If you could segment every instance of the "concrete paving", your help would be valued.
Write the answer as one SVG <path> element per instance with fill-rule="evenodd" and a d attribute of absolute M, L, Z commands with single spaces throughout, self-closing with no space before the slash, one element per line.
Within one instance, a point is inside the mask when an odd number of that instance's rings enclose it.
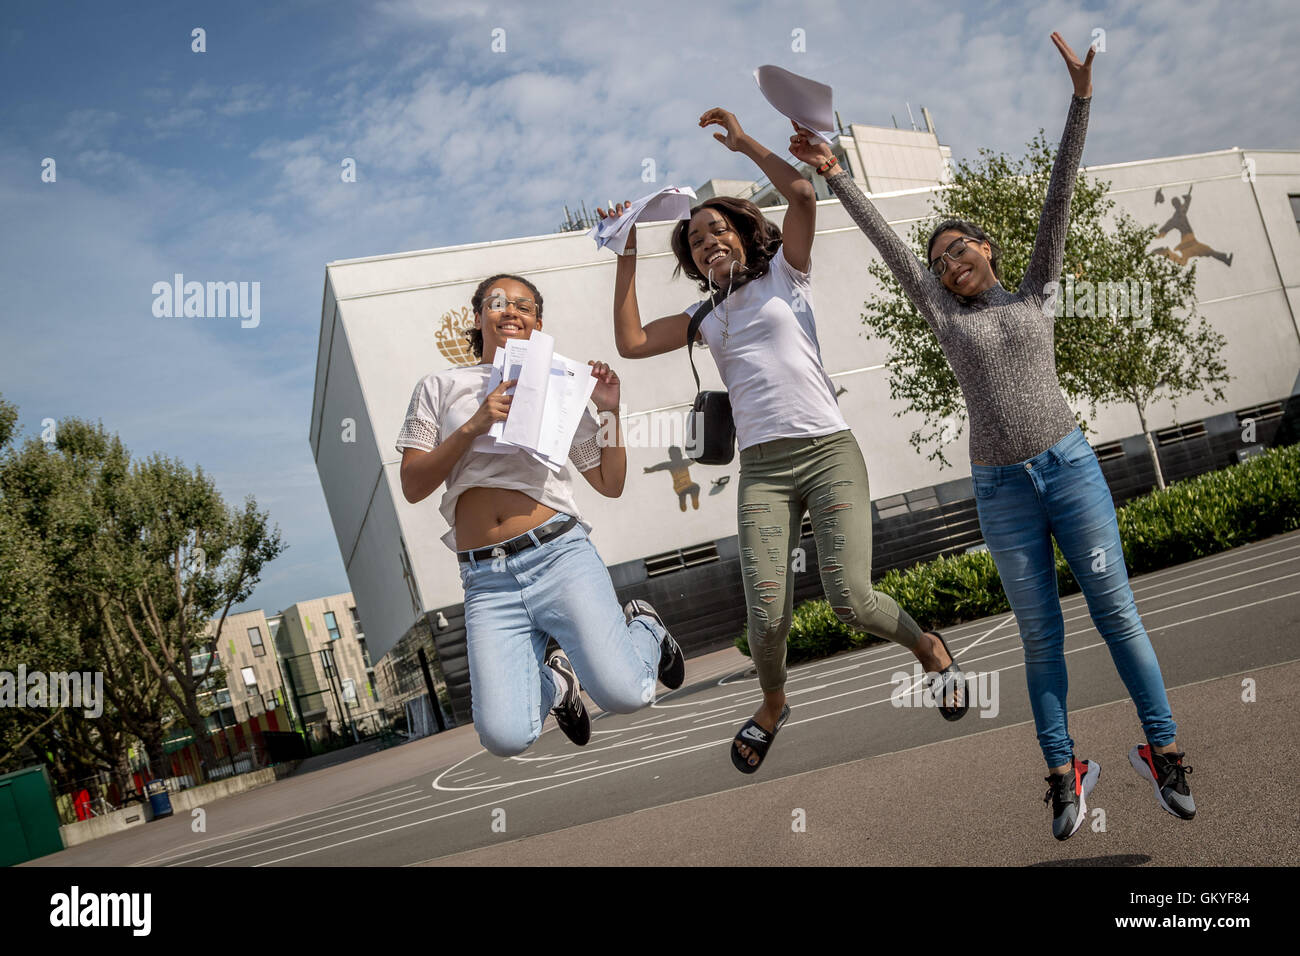
<path fill-rule="evenodd" d="M 179 815 L 32 862 L 39 866 L 281 866 L 578 864 L 662 864 L 1247 865 L 1300 863 L 1300 829 L 1284 788 L 1297 750 L 1291 690 L 1300 678 L 1300 531 L 1134 579 L 1137 603 L 1160 660 L 1199 812 L 1189 823 L 1165 813 L 1128 762 L 1128 750 L 1142 739 L 1136 713 L 1079 594 L 1064 599 L 1072 732 L 1079 756 L 1103 766 L 1088 825 L 1064 844 L 1051 839 L 1044 778 L 1025 687 L 1021 644 L 1009 613 L 944 630 L 961 666 L 988 692 L 962 721 L 951 724 L 907 694 L 914 658 L 888 643 L 792 668 L 787 689 L 793 712 L 758 775 L 740 775 L 727 758 L 731 737 L 761 697 L 747 660 L 732 648 L 688 661 L 687 684 L 634 715 L 596 715 L 591 744 L 576 749 L 553 726 L 523 755 L 505 761 L 482 751 L 472 725 L 330 766 L 324 759 L 279 783 L 211 804 L 201 833 Z"/>

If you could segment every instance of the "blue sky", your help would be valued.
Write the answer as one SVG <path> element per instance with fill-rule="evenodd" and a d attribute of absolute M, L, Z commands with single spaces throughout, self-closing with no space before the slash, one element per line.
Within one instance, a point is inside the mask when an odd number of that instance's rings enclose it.
<path fill-rule="evenodd" d="M 709 178 L 754 178 L 747 160 L 722 148 L 694 122 L 709 106 L 724 105 L 758 138 L 778 149 L 789 132 L 755 89 L 752 68 L 770 62 L 831 83 L 843 121 L 886 125 L 925 104 L 955 158 L 974 157 L 979 147 L 1018 152 L 1040 126 L 1058 137 L 1070 94 L 1068 75 L 1048 36 L 1056 28 L 1081 52 L 1097 27 L 1106 30 L 1106 51 L 1094 62 L 1095 89 L 1085 163 L 1100 164 L 1232 147 L 1300 148 L 1295 106 L 1300 88 L 1300 15 L 1292 2 L 982 3 L 626 3 L 325 2 L 280 0 L 264 3 L 10 3 L 0 13 L 0 395 L 18 404 L 24 437 L 39 433 L 42 418 L 98 418 L 141 459 L 155 451 L 204 468 L 233 506 L 251 493 L 279 526 L 290 549 L 267 570 L 247 607 L 274 611 L 298 600 L 349 590 L 307 440 L 325 263 L 331 260 L 552 232 L 569 206 L 640 195 L 642 159 L 655 158 L 659 181 L 696 186 Z M 191 280 L 260 282 L 261 324 L 245 329 L 237 318 L 155 318 L 151 286 L 180 272 Z M 344 157 L 356 160 L 356 183 L 339 179 Z M 193 28 L 206 31 L 206 53 L 191 51 Z M 56 182 L 40 181 L 45 157 L 56 160 Z M 492 52 L 493 30 L 504 30 L 505 52 Z M 806 51 L 791 51 L 795 29 L 804 31 Z"/>

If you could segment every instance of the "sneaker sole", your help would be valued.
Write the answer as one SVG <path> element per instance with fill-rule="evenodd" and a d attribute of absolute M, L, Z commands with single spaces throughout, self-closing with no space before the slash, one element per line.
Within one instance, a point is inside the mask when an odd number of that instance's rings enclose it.
<path fill-rule="evenodd" d="M 1142 758 L 1139 752 L 1140 745 L 1131 749 L 1129 756 L 1130 762 L 1139 775 L 1152 784 L 1155 796 L 1158 803 L 1165 811 L 1181 820 L 1185 820 L 1195 818 L 1185 816 L 1172 808 L 1164 798 L 1157 779 L 1148 765 Z"/>

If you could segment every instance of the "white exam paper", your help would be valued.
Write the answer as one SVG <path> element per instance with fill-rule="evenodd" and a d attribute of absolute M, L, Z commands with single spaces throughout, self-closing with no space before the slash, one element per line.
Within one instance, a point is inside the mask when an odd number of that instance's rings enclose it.
<path fill-rule="evenodd" d="M 529 340 L 509 339 L 496 353 L 487 388 L 489 392 L 505 380 L 516 379 L 510 413 L 505 422 L 496 422 L 489 431 L 475 439 L 472 450 L 498 454 L 524 451 L 556 473 L 564 466 L 575 434 L 597 382 L 588 365 L 554 353 L 552 337 L 535 330 Z"/>
<path fill-rule="evenodd" d="M 588 365 L 556 355 L 552 363 L 550 387 L 536 450 L 548 460 L 548 465 L 554 470 L 561 468 L 567 459 L 577 425 L 597 382 Z"/>
<path fill-rule="evenodd" d="M 504 427 L 504 420 L 491 424 L 489 431 L 477 437 L 471 445 L 471 451 L 498 454 L 508 453 L 518 450 L 511 446 L 500 444 L 499 440 Z M 506 348 L 499 348 L 495 354 L 492 368 L 484 394 L 484 398 L 499 386 L 505 378 L 503 372 Z"/>
<path fill-rule="evenodd" d="M 823 141 L 830 143 L 835 134 L 835 127 L 831 87 L 773 65 L 763 65 L 754 71 L 754 76 L 763 95 L 774 108 L 783 115 L 815 133 Z"/>
<path fill-rule="evenodd" d="M 689 219 L 692 200 L 697 199 L 696 194 L 692 188 L 670 186 L 632 202 L 619 217 L 607 217 L 590 230 L 588 235 L 596 241 L 598 248 L 611 248 L 614 253 L 621 255 L 624 251 L 631 226 L 637 222 L 656 222 Z"/>
<path fill-rule="evenodd" d="M 554 343 L 553 336 L 535 330 L 528 340 L 511 340 L 507 342 L 506 370 L 513 371 L 515 357 L 510 347 L 522 348 L 524 352 L 511 407 L 500 440 L 505 443 L 533 449 L 540 431 L 542 416 L 546 405 Z"/>

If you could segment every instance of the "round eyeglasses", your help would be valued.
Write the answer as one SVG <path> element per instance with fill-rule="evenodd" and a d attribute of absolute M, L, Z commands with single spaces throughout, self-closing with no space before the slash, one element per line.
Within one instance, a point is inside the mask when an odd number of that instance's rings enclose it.
<path fill-rule="evenodd" d="M 947 258 L 955 261 L 965 253 L 969 244 L 982 242 L 972 237 L 961 237 L 954 240 L 941 255 L 930 263 L 929 269 L 936 278 L 941 276 L 945 273 L 947 266 Z"/>
<path fill-rule="evenodd" d="M 519 314 L 527 316 L 535 316 L 537 312 L 537 306 L 535 300 L 523 297 L 511 299 L 500 293 L 493 293 L 484 303 L 485 310 L 495 313 L 503 313 L 508 305 L 514 305 Z"/>

